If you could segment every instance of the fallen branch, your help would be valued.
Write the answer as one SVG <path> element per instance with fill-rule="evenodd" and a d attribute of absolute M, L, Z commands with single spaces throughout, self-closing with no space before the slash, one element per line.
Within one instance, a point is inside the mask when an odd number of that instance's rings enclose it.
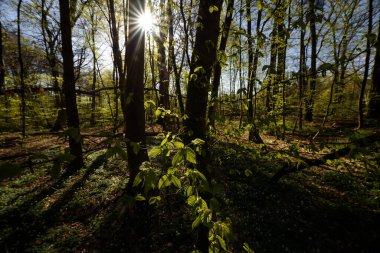
<path fill-rule="evenodd" d="M 358 139 L 352 142 L 353 145 L 348 146 L 328 154 L 323 155 L 322 157 L 317 159 L 313 159 L 302 157 L 297 157 L 299 162 L 291 162 L 284 165 L 282 167 L 276 174 L 272 176 L 271 180 L 277 182 L 283 177 L 289 174 L 294 172 L 298 172 L 311 167 L 324 165 L 328 160 L 335 160 L 350 154 L 353 149 L 357 147 L 362 147 L 380 140 L 380 137 L 377 133 L 372 135 Z"/>

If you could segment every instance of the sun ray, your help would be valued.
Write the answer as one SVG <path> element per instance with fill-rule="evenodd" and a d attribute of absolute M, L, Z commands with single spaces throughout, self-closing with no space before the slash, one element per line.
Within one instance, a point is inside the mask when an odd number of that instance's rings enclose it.
<path fill-rule="evenodd" d="M 145 13 L 141 14 L 138 21 L 140 28 L 141 28 L 146 31 L 148 31 L 152 29 L 154 25 L 154 20 L 153 16 L 150 11 L 146 11 Z"/>

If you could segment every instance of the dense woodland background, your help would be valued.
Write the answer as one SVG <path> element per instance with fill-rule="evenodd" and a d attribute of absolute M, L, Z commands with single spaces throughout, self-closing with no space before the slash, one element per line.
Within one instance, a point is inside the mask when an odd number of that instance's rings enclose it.
<path fill-rule="evenodd" d="M 380 2 L 375 0 L 109 0 L 0 0 L 0 252 L 224 252 L 380 252 L 380 195 Z"/>

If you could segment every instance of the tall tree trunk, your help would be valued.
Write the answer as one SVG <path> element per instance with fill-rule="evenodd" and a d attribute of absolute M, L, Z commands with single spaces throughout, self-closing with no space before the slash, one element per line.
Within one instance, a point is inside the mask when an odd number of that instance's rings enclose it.
<path fill-rule="evenodd" d="M 255 51 L 254 53 L 253 46 L 252 28 L 251 5 L 251 1 L 247 0 L 247 19 L 248 41 L 248 81 L 247 88 L 248 108 L 247 117 L 249 126 L 249 140 L 258 143 L 263 143 L 263 142 L 258 132 L 258 130 L 254 121 L 254 95 L 253 97 L 255 85 L 257 72 L 259 52 L 261 46 L 260 30 L 262 15 L 262 8 L 258 12 L 258 18 L 256 24 L 256 34 L 257 38 Z"/>
<path fill-rule="evenodd" d="M 182 96 L 180 82 L 182 69 L 186 51 L 184 50 L 183 50 L 180 69 L 179 70 L 176 63 L 176 59 L 174 49 L 174 18 L 172 10 L 173 0 L 168 0 L 168 8 L 169 30 L 169 52 L 170 56 L 169 58 L 174 72 L 175 78 L 175 85 L 177 98 L 180 111 L 181 115 L 184 115 L 185 110 Z"/>
<path fill-rule="evenodd" d="M 115 114 L 115 118 L 113 131 L 116 133 L 119 127 L 119 96 L 118 75 L 116 66 L 114 64 L 113 69 L 113 76 L 114 94 Z"/>
<path fill-rule="evenodd" d="M 55 91 L 55 105 L 54 105 L 57 110 L 57 116 L 53 127 L 50 131 L 58 131 L 63 129 L 67 121 L 62 92 L 60 88 L 58 79 L 59 79 L 58 61 L 56 51 L 58 47 L 57 42 L 58 37 L 56 33 L 56 36 L 49 27 L 49 23 L 47 18 L 48 12 L 48 7 L 46 7 L 46 0 L 41 0 L 41 28 L 43 40 L 45 48 L 45 52 L 47 61 L 49 65 L 52 81 L 53 87 Z"/>
<path fill-rule="evenodd" d="M 22 56 L 21 39 L 21 26 L 20 28 L 21 22 L 20 16 L 21 10 L 22 0 L 18 0 L 17 11 L 17 35 L 18 55 L 18 59 L 20 67 L 19 73 L 20 77 L 21 95 L 21 115 L 22 131 L 22 135 L 24 139 L 26 135 L 26 119 L 25 115 L 26 111 L 25 92 L 26 86 L 25 88 L 24 73 L 24 65 Z"/>
<path fill-rule="evenodd" d="M 159 106 L 165 109 L 170 109 L 169 90 L 169 74 L 166 61 L 166 51 L 165 44 L 167 40 L 167 29 L 168 29 L 167 25 L 165 5 L 165 0 L 160 0 L 160 9 L 161 13 L 160 18 L 159 35 L 155 37 L 157 45 L 157 51 L 158 55 L 157 62 L 158 67 L 159 85 Z M 162 125 L 165 131 L 167 127 L 166 124 L 165 119 L 161 118 L 157 122 Z"/>
<path fill-rule="evenodd" d="M 314 99 L 316 85 L 317 75 L 317 69 L 316 65 L 317 55 L 317 38 L 316 27 L 315 0 L 309 0 L 310 18 L 310 23 L 311 45 L 311 71 L 310 88 L 309 93 L 310 91 L 309 97 L 306 102 L 307 102 L 306 105 L 305 120 L 309 121 L 313 121 Z"/>
<path fill-rule="evenodd" d="M 210 174 L 207 169 L 207 160 L 208 152 L 206 134 L 207 136 L 207 113 L 208 93 L 210 84 L 210 80 L 213 66 L 216 62 L 216 55 L 219 32 L 219 25 L 223 0 L 200 0 L 197 20 L 197 24 L 194 47 L 190 66 L 189 79 L 187 92 L 186 111 L 187 118 L 184 123 L 187 134 L 185 138 L 186 143 L 190 143 L 192 139 L 198 138 L 206 140 L 206 155 L 198 156 L 197 160 L 199 168 L 208 176 Z M 198 234 L 197 249 L 203 252 L 208 252 L 209 248 L 208 233 L 208 228 L 201 224 Z"/>
<path fill-rule="evenodd" d="M 240 108 L 239 127 L 239 129 L 241 129 L 243 121 L 244 112 L 244 108 L 243 103 L 244 105 L 243 96 L 243 86 L 244 78 L 243 80 L 242 60 L 242 36 L 243 35 L 239 34 L 239 46 L 238 50 L 239 54 L 239 64 L 238 62 L 239 70 L 239 89 L 238 94 L 239 92 Z M 239 22 L 239 32 L 242 28 L 242 22 L 243 20 L 242 16 L 244 12 L 242 9 L 243 1 L 243 0 L 240 0 Z"/>
<path fill-rule="evenodd" d="M 305 77 L 307 73 L 306 60 L 305 36 L 305 30 L 303 26 L 301 26 L 300 39 L 300 56 L 299 77 L 299 100 L 298 125 L 299 130 L 301 130 L 303 126 L 303 99 L 304 87 L 306 86 Z M 303 0 L 301 0 L 301 5 L 300 7 L 301 9 L 300 20 L 302 24 L 304 21 L 303 15 L 304 15 Z"/>
<path fill-rule="evenodd" d="M 363 103 L 366 87 L 369 71 L 370 60 L 371 48 L 370 34 L 372 33 L 372 25 L 373 5 L 373 0 L 368 0 L 368 6 L 369 4 L 368 11 L 368 30 L 367 37 L 366 52 L 365 67 L 364 71 L 363 80 L 361 86 L 359 101 L 358 110 L 359 110 L 358 121 L 358 128 L 362 128 L 363 126 L 363 109 L 364 105 Z"/>
<path fill-rule="evenodd" d="M 272 99 L 272 95 L 271 91 L 272 87 L 274 84 L 274 79 L 276 75 L 277 52 L 278 37 L 277 32 L 277 22 L 275 18 L 273 25 L 271 36 L 270 49 L 270 57 L 269 76 L 268 81 L 266 85 L 266 105 L 267 113 L 268 113 L 272 110 L 273 104 L 271 107 Z"/>
<path fill-rule="evenodd" d="M 93 56 L 93 66 L 92 89 L 93 93 L 91 99 L 91 115 L 90 124 L 95 127 L 96 121 L 95 115 L 96 103 L 96 95 L 94 91 L 96 90 L 97 77 L 96 60 L 96 47 L 95 43 L 96 27 L 95 21 L 96 19 L 95 15 L 94 10 L 91 10 L 90 18 L 91 20 L 91 39 L 92 41 L 91 48 Z"/>
<path fill-rule="evenodd" d="M 5 88 L 5 68 L 3 58 L 3 43 L 2 34 L 3 36 L 2 29 L 2 24 L 0 20 L 0 93 L 1 95 Z"/>
<path fill-rule="evenodd" d="M 234 7 L 234 0 L 228 0 L 226 14 L 225 19 L 222 30 L 221 39 L 218 52 L 219 58 L 217 62 L 215 63 L 214 70 L 211 93 L 211 99 L 209 109 L 208 111 L 209 125 L 215 129 L 215 121 L 216 105 L 218 97 L 218 92 L 220 84 L 220 80 L 222 71 L 222 64 L 225 64 L 225 62 L 221 62 L 227 59 L 225 52 L 228 38 L 231 24 L 232 22 L 232 18 Z"/>
<path fill-rule="evenodd" d="M 375 62 L 374 63 L 372 81 L 372 86 L 370 96 L 369 109 L 368 114 L 368 118 L 373 119 L 377 119 L 375 120 L 380 121 L 380 26 L 379 24 L 376 46 Z"/>
<path fill-rule="evenodd" d="M 148 159 L 145 140 L 145 122 L 144 99 L 144 57 L 145 31 L 139 27 L 138 22 L 131 22 L 131 20 L 138 20 L 140 13 L 145 13 L 145 0 L 129 0 L 128 18 L 129 22 L 129 30 L 126 52 L 127 57 L 126 59 L 127 71 L 126 100 L 122 106 L 125 107 L 124 118 L 126 126 L 125 133 L 127 140 L 128 166 L 130 174 L 130 179 L 128 185 L 130 190 L 132 188 L 132 184 L 141 164 Z"/>
<path fill-rule="evenodd" d="M 286 5 L 284 4 L 284 0 L 279 0 L 278 5 L 279 16 L 278 23 L 278 58 L 277 69 L 276 84 L 273 90 L 277 93 L 280 87 L 282 91 L 282 98 L 281 113 L 283 122 L 282 124 L 283 130 L 282 134 L 282 138 L 284 138 L 285 130 L 285 73 L 286 54 L 287 44 L 287 38 L 285 26 Z"/>
<path fill-rule="evenodd" d="M 118 75 L 118 84 L 121 92 L 120 96 L 121 104 L 121 108 L 123 112 L 124 116 L 126 113 L 126 103 L 127 99 L 126 84 L 125 72 L 123 68 L 123 64 L 122 55 L 120 50 L 119 39 L 118 24 L 117 26 L 116 18 L 114 0 L 108 0 L 109 2 L 110 25 L 110 29 L 112 41 L 112 50 L 114 58 L 114 64 L 116 71 Z"/>
<path fill-rule="evenodd" d="M 62 42 L 63 73 L 64 90 L 67 118 L 67 124 L 72 133 L 69 136 L 69 142 L 70 152 L 75 158 L 70 164 L 70 169 L 74 171 L 81 168 L 84 164 L 82 150 L 82 139 L 80 133 L 79 120 L 76 97 L 74 68 L 72 44 L 72 34 L 70 5 L 69 0 L 59 0 L 60 18 L 60 23 Z"/>
<path fill-rule="evenodd" d="M 185 121 L 185 125 L 188 131 L 188 140 L 196 138 L 206 139 L 206 120 L 208 97 L 208 92 L 210 84 L 210 80 L 213 66 L 216 62 L 216 48 L 219 32 L 219 21 L 223 0 L 210 0 L 212 1 L 200 0 L 197 23 L 200 24 L 196 30 L 195 46 L 194 46 L 189 75 L 189 79 L 186 106 L 186 115 L 189 117 Z M 218 8 L 217 10 L 209 11 L 209 6 L 214 6 Z"/>

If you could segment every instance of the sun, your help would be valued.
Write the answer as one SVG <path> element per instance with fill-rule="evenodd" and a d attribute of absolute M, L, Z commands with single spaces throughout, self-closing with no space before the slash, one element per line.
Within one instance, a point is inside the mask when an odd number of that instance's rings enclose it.
<path fill-rule="evenodd" d="M 143 30 L 148 31 L 152 29 L 154 24 L 154 19 L 150 11 L 146 11 L 145 13 L 141 14 L 138 21 L 139 25 Z"/>

